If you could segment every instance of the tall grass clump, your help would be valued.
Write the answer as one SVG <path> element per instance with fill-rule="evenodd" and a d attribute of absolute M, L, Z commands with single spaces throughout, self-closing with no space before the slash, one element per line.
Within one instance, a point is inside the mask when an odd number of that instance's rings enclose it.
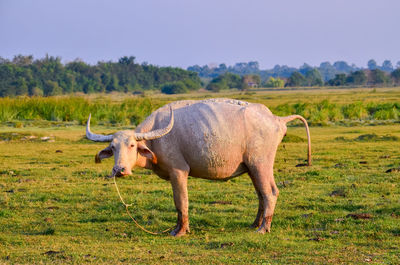
<path fill-rule="evenodd" d="M 305 117 L 309 120 L 311 124 L 315 124 L 324 125 L 329 122 L 333 122 L 338 121 L 343 119 L 343 115 L 341 112 L 339 107 L 335 104 L 331 103 L 327 100 L 322 101 L 317 103 L 309 104 L 294 104 L 299 107 L 296 108 L 296 112 Z"/>
<path fill-rule="evenodd" d="M 370 116 L 377 120 L 395 120 L 399 119 L 400 115 L 400 103 L 379 103 L 381 104 L 375 103 L 370 103 L 367 105 L 367 109 Z"/>
<path fill-rule="evenodd" d="M 291 105 L 287 104 L 279 105 L 272 110 L 274 114 L 281 116 L 296 114 L 300 115 L 304 117 L 312 124 L 316 124 L 323 125 L 329 122 L 334 122 L 339 121 L 345 119 L 340 105 L 334 103 L 330 103 L 327 99 L 317 103 L 296 103 Z"/>
<path fill-rule="evenodd" d="M 6 122 L 16 120 L 36 120 L 59 121 L 75 121 L 83 125 L 91 112 L 93 119 L 93 123 L 102 122 L 126 125 L 136 125 L 142 121 L 153 111 L 162 105 L 162 103 L 149 98 L 137 98 L 127 99 L 120 103 L 113 103 L 110 99 L 106 99 L 96 102 L 90 100 L 86 98 L 78 97 L 49 97 L 45 98 L 37 97 L 32 98 L 15 98 L 17 99 L 3 98 L 0 99 L 0 122 Z"/>
<path fill-rule="evenodd" d="M 363 104 L 362 102 L 356 102 L 346 105 L 345 104 L 342 108 L 342 112 L 344 116 L 346 119 L 357 120 L 361 120 L 366 118 L 369 116 L 366 108 Z"/>
<path fill-rule="evenodd" d="M 290 105 L 286 103 L 287 104 L 283 104 L 279 105 L 272 109 L 273 113 L 279 116 L 286 116 L 290 115 L 294 113 L 297 113 L 295 108 L 294 105 Z"/>
<path fill-rule="evenodd" d="M 18 112 L 16 108 L 14 106 L 14 100 L 7 98 L 3 98 L 1 99 L 0 100 L 0 122 L 4 122 L 16 119 L 18 114 Z"/>
<path fill-rule="evenodd" d="M 327 100 L 322 100 L 324 101 L 313 103 L 296 103 L 291 105 L 286 103 L 286 104 L 279 105 L 271 110 L 276 114 L 280 116 L 295 114 L 301 115 L 307 119 L 311 124 L 324 125 L 330 122 L 338 122 L 345 119 L 352 120 L 398 120 L 400 117 L 400 103 L 382 103 L 374 102 L 366 104 L 362 102 L 357 102 L 349 104 L 340 104 L 332 103 Z"/>

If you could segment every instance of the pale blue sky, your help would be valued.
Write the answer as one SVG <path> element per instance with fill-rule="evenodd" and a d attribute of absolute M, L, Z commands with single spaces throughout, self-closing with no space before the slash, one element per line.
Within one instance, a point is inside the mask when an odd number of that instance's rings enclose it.
<path fill-rule="evenodd" d="M 394 65 L 400 60 L 400 0 L 278 0 L 144 0 L 139 1 L 99 0 L 0 0 L 0 56 L 10 58 L 17 54 L 32 54 L 37 58 L 46 55 L 61 56 L 64 62 L 79 58 L 90 63 L 95 63 L 99 60 L 117 60 L 120 56 L 133 55 L 139 61 L 164 66 L 168 65 L 185 67 L 196 64 L 221 63 L 233 64 L 237 62 L 259 61 L 261 68 L 270 68 L 277 64 L 285 64 L 298 67 L 305 62 L 316 66 L 321 62 L 343 60 L 364 67 L 369 59 L 374 58 L 380 65 L 385 58 L 391 60 Z"/>

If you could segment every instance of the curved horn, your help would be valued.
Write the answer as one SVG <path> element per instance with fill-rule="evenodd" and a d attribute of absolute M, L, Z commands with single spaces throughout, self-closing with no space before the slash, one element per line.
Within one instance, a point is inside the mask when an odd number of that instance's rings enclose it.
<path fill-rule="evenodd" d="M 174 117 L 173 112 L 171 106 L 170 108 L 170 121 L 167 127 L 144 133 L 135 133 L 135 137 L 137 141 L 144 140 L 151 140 L 159 138 L 169 133 L 172 128 L 174 124 Z"/>
<path fill-rule="evenodd" d="M 113 135 L 103 135 L 95 134 L 90 131 L 90 124 L 91 114 L 89 114 L 89 117 L 87 122 L 86 131 L 86 136 L 89 140 L 103 142 L 111 142 L 113 139 Z"/>

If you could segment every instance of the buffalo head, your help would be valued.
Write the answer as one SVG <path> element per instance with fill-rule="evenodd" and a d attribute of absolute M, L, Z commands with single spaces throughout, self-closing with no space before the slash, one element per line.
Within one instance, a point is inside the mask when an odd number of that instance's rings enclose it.
<path fill-rule="evenodd" d="M 103 135 L 95 134 L 90 131 L 90 124 L 91 114 L 88 119 L 86 130 L 86 136 L 89 140 L 103 142 L 110 142 L 109 146 L 99 152 L 95 157 L 95 162 L 100 163 L 102 159 L 110 157 L 114 155 L 115 163 L 112 172 L 112 176 L 130 175 L 132 172 L 132 168 L 136 165 L 139 155 L 139 154 L 143 157 L 152 161 L 152 163 L 157 163 L 157 159 L 155 155 L 145 144 L 145 140 L 151 140 L 159 138 L 170 132 L 174 123 L 174 119 L 172 109 L 170 109 L 170 123 L 164 128 L 151 131 L 150 132 L 140 133 L 130 130 L 120 131 L 110 135 Z"/>

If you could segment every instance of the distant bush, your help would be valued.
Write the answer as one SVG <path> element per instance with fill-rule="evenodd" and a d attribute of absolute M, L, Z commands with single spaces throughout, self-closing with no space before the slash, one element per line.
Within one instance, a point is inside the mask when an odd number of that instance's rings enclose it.
<path fill-rule="evenodd" d="M 168 83 L 163 86 L 162 85 L 161 91 L 162 93 L 167 94 L 175 94 L 186 93 L 190 91 L 198 90 L 201 86 L 199 82 L 196 82 L 191 79 L 186 78 L 185 80 L 174 82 Z"/>
<path fill-rule="evenodd" d="M 367 109 L 365 107 L 362 102 L 358 102 L 343 106 L 342 111 L 346 119 L 358 119 L 360 120 L 366 118 L 368 115 Z"/>
<path fill-rule="evenodd" d="M 279 88 L 284 87 L 285 83 L 284 80 L 283 80 L 279 78 L 270 77 L 264 84 L 265 87 L 274 88 Z"/>
<path fill-rule="evenodd" d="M 177 81 L 179 82 L 169 83 L 167 84 L 162 87 L 161 92 L 165 94 L 173 94 L 186 93 L 189 91 L 187 87 L 182 81 Z"/>

